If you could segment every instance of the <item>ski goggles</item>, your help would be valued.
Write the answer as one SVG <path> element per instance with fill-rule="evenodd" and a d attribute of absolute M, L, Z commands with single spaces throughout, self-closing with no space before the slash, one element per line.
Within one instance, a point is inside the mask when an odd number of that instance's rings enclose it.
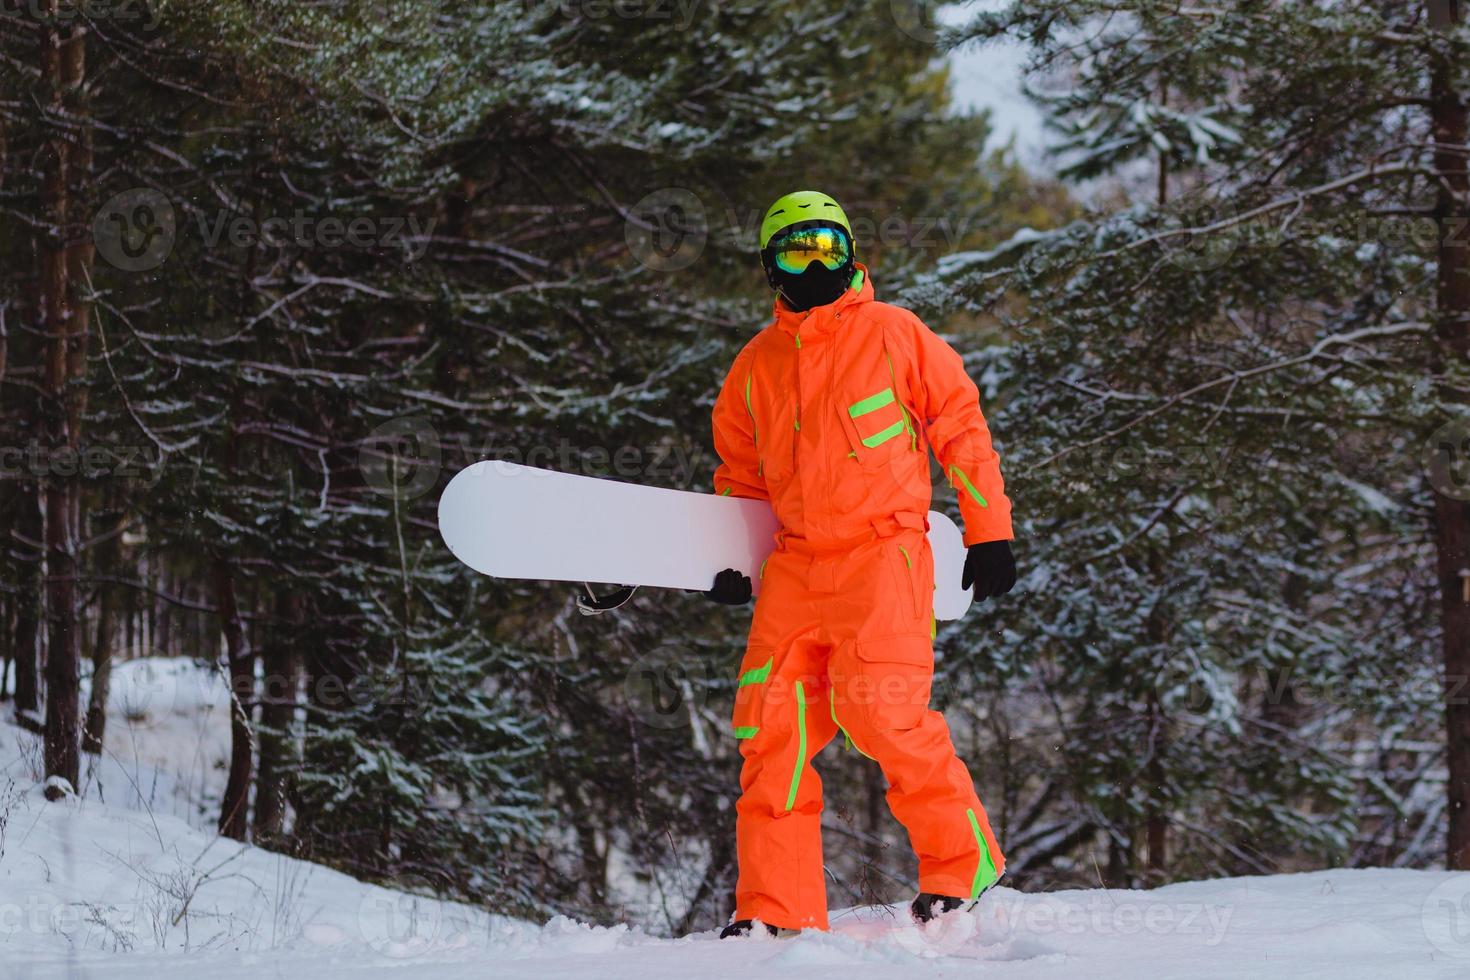
<path fill-rule="evenodd" d="M 852 260 L 852 240 L 843 229 L 832 227 L 810 227 L 781 232 L 772 237 L 767 247 L 777 268 L 791 274 L 804 273 L 812 261 L 820 262 L 829 271 L 839 270 Z"/>

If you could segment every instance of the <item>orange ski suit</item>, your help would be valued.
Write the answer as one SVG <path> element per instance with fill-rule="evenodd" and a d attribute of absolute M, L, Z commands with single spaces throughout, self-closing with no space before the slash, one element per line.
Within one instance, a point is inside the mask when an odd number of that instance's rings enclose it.
<path fill-rule="evenodd" d="M 747 649 L 740 667 L 733 724 L 744 759 L 737 813 L 738 878 L 734 919 L 758 919 L 775 927 L 826 929 L 828 923 L 820 829 L 822 784 L 810 761 L 839 731 L 881 767 L 888 784 L 887 800 L 919 858 L 919 891 L 964 898 L 975 896 L 998 880 L 1005 863 L 965 765 L 957 757 L 943 716 L 928 708 L 933 669 L 932 556 L 926 539 L 931 447 L 958 494 L 967 544 L 1012 538 L 1010 508 L 977 393 L 957 353 L 907 310 L 878 302 L 861 264 L 852 287 L 831 304 L 796 314 L 777 301 L 775 321 L 750 341 L 734 361 L 713 410 L 717 493 L 770 500 L 780 525 L 776 548 L 762 569 Z"/>

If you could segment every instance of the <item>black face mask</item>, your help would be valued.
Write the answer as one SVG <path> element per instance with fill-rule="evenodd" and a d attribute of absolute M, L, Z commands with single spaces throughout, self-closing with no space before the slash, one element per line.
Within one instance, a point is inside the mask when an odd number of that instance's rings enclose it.
<path fill-rule="evenodd" d="M 802 312 L 834 302 L 849 285 L 852 273 L 850 269 L 829 270 L 819 262 L 812 261 L 804 273 L 792 274 L 776 268 L 772 274 L 772 279 L 780 297 L 791 310 Z"/>

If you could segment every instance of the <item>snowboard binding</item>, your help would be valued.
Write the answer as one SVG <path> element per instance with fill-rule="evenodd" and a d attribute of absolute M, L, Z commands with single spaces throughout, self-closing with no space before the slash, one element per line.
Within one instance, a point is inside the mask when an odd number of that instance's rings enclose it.
<path fill-rule="evenodd" d="M 599 597 L 589 584 L 584 582 L 582 591 L 575 596 L 578 611 L 584 616 L 595 616 L 620 607 L 628 602 L 637 590 L 638 586 L 625 586 Z"/>

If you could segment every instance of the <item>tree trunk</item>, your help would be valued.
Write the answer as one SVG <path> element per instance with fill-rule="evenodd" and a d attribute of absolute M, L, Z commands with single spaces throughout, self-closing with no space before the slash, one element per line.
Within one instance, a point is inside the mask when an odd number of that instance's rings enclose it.
<path fill-rule="evenodd" d="M 160 655 L 170 657 L 175 655 L 174 629 L 175 625 L 175 608 L 168 602 L 160 598 L 154 598 L 156 617 L 154 621 L 153 644 Z M 160 562 L 159 582 L 162 593 L 170 596 L 178 594 L 178 583 L 174 581 L 167 564 Z"/>
<path fill-rule="evenodd" d="M 254 698 L 253 656 L 246 648 L 237 601 L 234 568 L 222 557 L 214 565 L 215 596 L 228 658 L 231 695 L 231 764 L 222 802 L 219 830 L 222 835 L 243 841 L 247 833 L 248 801 L 252 772 L 253 755 L 251 714 Z"/>
<path fill-rule="evenodd" d="M 8 700 L 9 692 L 10 667 L 12 660 L 11 643 L 14 633 L 12 626 L 14 617 L 13 602 L 9 596 L 0 596 L 0 704 Z"/>
<path fill-rule="evenodd" d="M 1458 870 L 1470 869 L 1470 702 L 1470 602 L 1466 602 L 1466 582 L 1470 580 L 1470 503 L 1434 491 L 1437 570 L 1440 578 L 1446 729 L 1448 816 L 1446 866 Z M 1430 111 L 1435 145 L 1434 164 L 1438 177 L 1436 211 L 1441 227 L 1451 233 L 1439 235 L 1436 295 L 1436 328 L 1440 368 L 1470 358 L 1470 241 L 1466 240 L 1465 222 L 1470 213 L 1470 181 L 1467 177 L 1467 108 L 1464 96 L 1455 90 L 1456 66 L 1437 56 L 1431 67 Z M 1459 2 L 1441 0 L 1429 4 L 1431 24 L 1444 30 L 1459 24 L 1464 17 Z M 1458 394 L 1444 390 L 1440 395 L 1446 402 L 1465 401 Z"/>
<path fill-rule="evenodd" d="M 1145 812 L 1144 837 L 1147 852 L 1145 865 L 1150 883 L 1158 884 L 1167 878 L 1166 850 L 1169 820 L 1164 801 L 1168 798 L 1168 776 L 1162 761 L 1169 749 L 1168 721 L 1155 688 L 1150 688 L 1146 695 L 1148 725 L 1147 760 L 1143 776 L 1148 796 Z M 1148 621 L 1148 639 L 1155 650 L 1167 647 L 1171 633 L 1166 614 L 1156 605 Z M 1163 574 L 1162 562 L 1157 554 L 1151 557 L 1155 578 Z"/>
<path fill-rule="evenodd" d="M 49 448 L 54 454 L 46 483 L 47 551 L 51 561 L 48 590 L 50 630 L 46 670 L 45 767 L 47 778 L 61 778 L 75 788 L 79 775 L 79 691 L 81 648 L 78 604 L 80 488 L 75 466 L 81 408 L 71 386 L 84 362 L 85 327 L 72 314 L 68 228 L 71 148 L 63 131 L 56 124 L 43 154 L 42 208 L 47 236 L 41 247 L 41 312 L 47 347 L 45 385 Z M 48 115 L 55 117 L 65 111 L 65 93 L 79 84 L 84 64 L 85 28 L 75 27 L 64 37 L 56 20 L 58 0 L 47 0 L 42 7 L 49 16 L 41 31 L 41 85 Z M 48 800 L 64 796 L 60 787 L 48 787 Z"/>
<path fill-rule="evenodd" d="M 7 322 L 7 313 L 10 308 L 10 300 L 0 300 L 0 386 L 3 386 L 8 360 L 8 342 L 9 334 Z M 0 190 L 4 189 L 8 155 L 6 119 L 0 115 Z M 0 678 L 0 688 L 3 688 L 3 678 Z"/>
<path fill-rule="evenodd" d="M 115 656 L 116 588 L 104 581 L 98 585 L 98 608 L 96 633 L 92 652 L 93 674 L 88 708 L 83 733 L 82 749 L 85 753 L 100 754 L 103 748 L 112 668 Z M 112 575 L 120 569 L 122 528 L 126 519 L 126 512 L 118 512 L 106 522 L 103 541 L 98 550 L 96 566 L 101 577 Z"/>
<path fill-rule="evenodd" d="M 294 732 L 301 659 L 296 648 L 302 624 L 301 601 L 299 594 L 283 589 L 276 602 L 276 623 L 271 626 L 264 656 L 265 685 L 262 694 L 259 771 L 257 779 L 254 826 L 256 841 L 263 842 L 278 840 L 283 832 L 287 793 L 287 777 L 293 767 L 295 743 Z"/>

